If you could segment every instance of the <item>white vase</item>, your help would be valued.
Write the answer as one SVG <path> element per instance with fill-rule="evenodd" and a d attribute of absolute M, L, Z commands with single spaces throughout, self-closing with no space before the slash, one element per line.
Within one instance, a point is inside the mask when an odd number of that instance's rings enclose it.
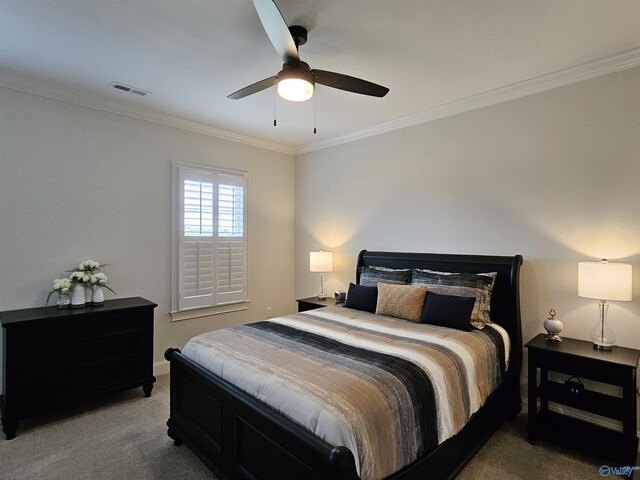
<path fill-rule="evenodd" d="M 71 293 L 71 308 L 79 308 L 84 307 L 86 303 L 85 285 L 80 283 L 75 285 Z"/>
<path fill-rule="evenodd" d="M 93 289 L 93 292 L 92 301 L 94 305 L 102 305 L 104 302 L 104 293 L 102 287 L 99 285 L 95 285 Z"/>
<path fill-rule="evenodd" d="M 86 284 L 85 285 L 85 303 L 87 304 L 91 304 L 92 302 L 92 298 L 93 292 L 92 285 Z"/>

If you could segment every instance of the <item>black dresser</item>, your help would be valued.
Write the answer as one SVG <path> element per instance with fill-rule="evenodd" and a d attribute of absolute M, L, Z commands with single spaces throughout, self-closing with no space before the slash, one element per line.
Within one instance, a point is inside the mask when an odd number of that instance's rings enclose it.
<path fill-rule="evenodd" d="M 69 403 L 117 391 L 138 387 L 142 387 L 146 397 L 150 396 L 154 381 L 153 366 L 154 303 L 139 297 L 104 301 L 103 306 L 90 306 L 78 309 L 59 309 L 54 306 L 0 312 L 0 323 L 3 328 L 3 393 L 0 403 L 3 430 L 7 439 L 14 439 L 19 421 Z"/>

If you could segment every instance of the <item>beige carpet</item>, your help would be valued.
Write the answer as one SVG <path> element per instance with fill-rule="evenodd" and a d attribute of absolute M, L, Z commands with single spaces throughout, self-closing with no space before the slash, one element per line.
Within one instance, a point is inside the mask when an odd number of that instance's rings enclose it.
<path fill-rule="evenodd" d="M 0 438 L 0 479 L 15 480 L 63 479 L 76 480 L 129 479 L 141 480 L 152 479 L 214 479 L 213 474 L 184 446 L 176 448 L 166 434 L 165 422 L 168 416 L 168 389 L 169 379 L 167 375 L 159 377 L 151 398 L 145 400 L 140 388 L 70 408 L 34 420 L 22 422 L 16 438 L 10 441 Z M 506 422 L 457 478 L 461 480 L 480 479 L 594 479 L 603 478 L 598 474 L 599 463 L 556 448 L 542 442 L 536 446 L 528 445 L 525 435 L 525 416 L 520 414 L 515 421 Z"/>

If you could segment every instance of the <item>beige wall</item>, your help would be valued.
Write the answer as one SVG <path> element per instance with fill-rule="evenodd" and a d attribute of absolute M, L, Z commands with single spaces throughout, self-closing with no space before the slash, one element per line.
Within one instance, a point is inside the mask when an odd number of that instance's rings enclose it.
<path fill-rule="evenodd" d="M 613 303 L 608 316 L 621 345 L 640 348 L 640 69 L 635 69 L 490 107 L 297 157 L 295 168 L 295 208 L 296 296 L 314 295 L 319 277 L 308 272 L 308 251 L 323 248 L 334 251 L 336 271 L 326 275 L 328 290 L 343 289 L 355 278 L 355 257 L 360 249 L 429 252 L 523 255 L 525 260 L 521 280 L 523 334 L 525 342 L 542 330 L 542 323 L 552 306 L 565 326 L 565 335 L 586 340 L 598 317 L 597 302 L 577 297 L 577 263 L 582 260 L 606 258 L 634 263 L 633 301 Z"/>
<path fill-rule="evenodd" d="M 88 257 L 112 264 L 104 270 L 119 297 L 142 296 L 159 304 L 156 313 L 155 361 L 161 361 L 168 346 L 181 346 L 191 337 L 201 332 L 225 326 L 264 318 L 266 306 L 271 306 L 275 315 L 291 312 L 295 307 L 293 293 L 293 160 L 290 156 L 160 125 L 0 88 L 0 309 L 16 309 L 43 305 L 52 280 Z M 170 319 L 171 205 L 171 161 L 185 162 L 244 170 L 249 173 L 248 229 L 249 233 L 249 310 L 172 323 Z"/>
<path fill-rule="evenodd" d="M 320 248 L 334 250 L 335 271 L 327 275 L 327 290 L 344 289 L 354 278 L 355 257 L 360 249 L 485 254 L 524 254 L 521 287 L 524 341 L 542 330 L 542 322 L 552 306 L 566 325 L 564 335 L 587 339 L 597 316 L 596 302 L 577 297 L 577 261 L 604 257 L 634 263 L 634 302 L 612 304 L 608 315 L 622 345 L 640 348 L 640 134 L 640 68 L 301 156 L 294 161 L 290 156 L 0 88 L 0 308 L 9 309 L 42 305 L 51 280 L 82 259 L 93 258 L 113 264 L 105 270 L 120 297 L 139 295 L 157 302 L 155 357 L 158 362 L 167 346 L 180 345 L 202 331 L 264 318 L 266 305 L 278 316 L 295 309 L 293 298 L 316 294 L 319 275 L 308 273 L 308 252 Z M 246 170 L 249 174 L 249 279 L 251 304 L 248 311 L 170 323 L 171 164 L 172 160 Z"/>

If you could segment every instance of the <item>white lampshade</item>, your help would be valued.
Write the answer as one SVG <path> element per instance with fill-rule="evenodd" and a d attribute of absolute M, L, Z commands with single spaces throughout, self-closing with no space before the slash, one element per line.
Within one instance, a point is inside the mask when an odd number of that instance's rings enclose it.
<path fill-rule="evenodd" d="M 279 96 L 287 100 L 299 102 L 308 100 L 313 96 L 314 90 L 314 84 L 302 78 L 285 78 L 277 82 L 277 89 Z"/>
<path fill-rule="evenodd" d="M 333 253 L 320 250 L 319 252 L 310 252 L 310 272 L 329 272 L 333 271 Z"/>
<path fill-rule="evenodd" d="M 632 265 L 623 263 L 609 263 L 605 260 L 599 262 L 579 262 L 578 267 L 578 295 L 581 297 L 603 300 L 614 301 L 632 301 Z"/>

